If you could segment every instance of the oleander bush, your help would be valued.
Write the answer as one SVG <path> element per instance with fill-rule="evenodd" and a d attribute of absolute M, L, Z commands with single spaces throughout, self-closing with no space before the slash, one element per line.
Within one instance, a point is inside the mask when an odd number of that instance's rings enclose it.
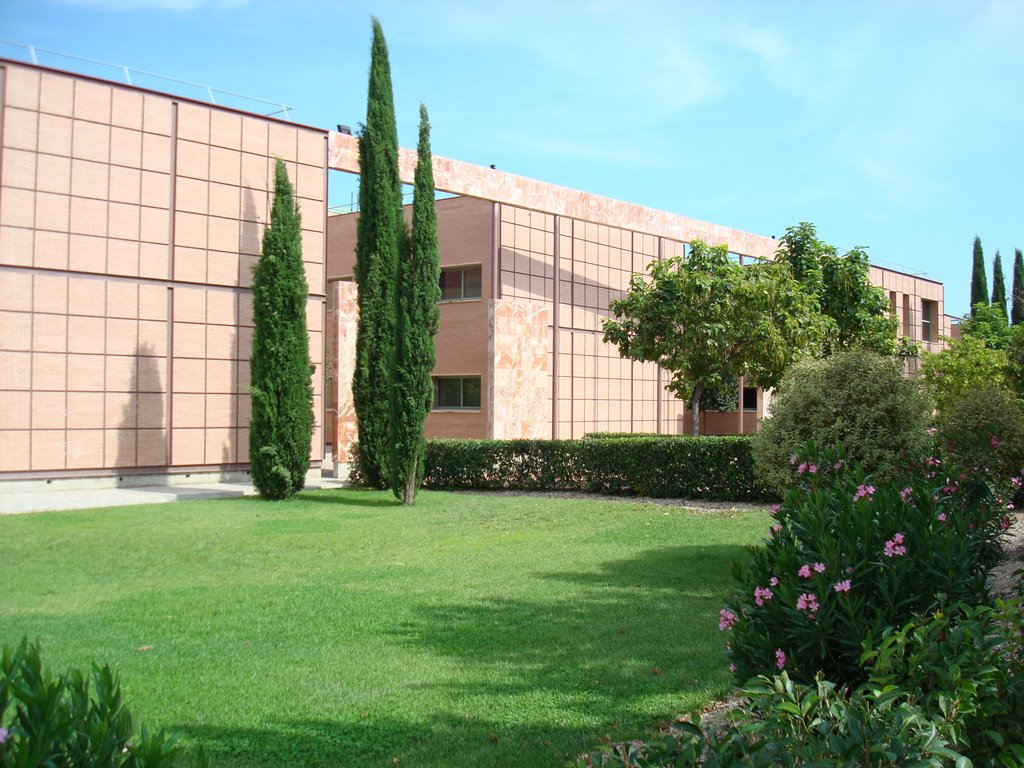
<path fill-rule="evenodd" d="M 0 660 L 0 765 L 4 768 L 46 766 L 57 768 L 167 768 L 182 764 L 183 748 L 162 730 L 154 733 L 138 725 L 125 704 L 118 675 L 108 666 L 94 666 L 87 672 L 75 669 L 56 676 L 43 667 L 39 645 L 23 640 L 17 647 L 4 646 Z M 198 766 L 209 766 L 208 762 L 200 753 L 194 762 Z"/>
<path fill-rule="evenodd" d="M 739 501 L 765 499 L 768 492 L 754 480 L 749 437 L 740 436 L 688 438 L 660 437 L 641 437 L 589 438 L 581 440 L 432 440 L 427 443 L 424 486 L 435 489 L 521 490 L 536 491 L 577 491 L 601 494 Z M 360 473 L 356 470 L 353 482 L 359 483 Z"/>
<path fill-rule="evenodd" d="M 866 473 L 876 476 L 892 476 L 903 466 L 925 456 L 929 446 L 930 406 L 921 386 L 904 375 L 902 363 L 897 359 L 861 350 L 849 350 L 825 359 L 806 360 L 793 365 L 787 372 L 772 399 L 769 417 L 763 421 L 761 431 L 754 436 L 753 452 L 758 479 L 782 495 L 793 482 L 788 459 L 799 447 L 809 442 L 842 450 L 848 460 L 862 465 Z"/>
<path fill-rule="evenodd" d="M 982 604 L 988 600 L 986 576 L 1000 554 L 999 540 L 1009 525 L 1002 502 L 980 473 L 951 480 L 938 470 L 940 459 L 929 458 L 924 467 L 900 480 L 870 480 L 859 466 L 850 466 L 837 451 L 819 451 L 810 443 L 790 459 L 795 482 L 782 504 L 776 507 L 769 537 L 745 562 L 733 565 L 738 587 L 721 613 L 720 628 L 730 631 L 731 663 L 738 682 L 784 668 L 797 681 L 809 682 L 819 673 L 838 683 L 860 683 L 868 676 L 860 661 L 862 649 L 879 644 L 887 627 L 900 626 L 944 601 Z"/>

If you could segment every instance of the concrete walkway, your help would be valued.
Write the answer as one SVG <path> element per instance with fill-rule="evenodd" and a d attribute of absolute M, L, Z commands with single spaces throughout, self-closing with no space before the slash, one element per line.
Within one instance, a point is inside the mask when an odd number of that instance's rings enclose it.
<path fill-rule="evenodd" d="M 217 499 L 257 495 L 251 483 L 206 483 L 193 485 L 159 485 L 121 488 L 111 487 L 64 489 L 41 486 L 36 484 L 25 490 L 12 489 L 12 484 L 8 484 L 0 494 L 0 514 L 15 514 L 48 511 L 73 510 L 103 507 L 162 503 L 194 499 Z M 326 477 L 306 486 L 306 489 L 336 488 L 345 486 L 344 481 Z"/>

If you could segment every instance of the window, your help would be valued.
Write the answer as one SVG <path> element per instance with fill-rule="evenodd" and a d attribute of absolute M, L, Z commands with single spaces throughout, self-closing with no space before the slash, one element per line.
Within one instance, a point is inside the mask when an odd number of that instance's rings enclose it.
<path fill-rule="evenodd" d="M 441 301 L 459 301 L 481 298 L 482 270 L 480 266 L 473 267 L 449 268 L 442 269 L 440 279 Z"/>
<path fill-rule="evenodd" d="M 921 304 L 921 340 L 927 342 L 936 341 L 935 332 L 935 328 L 937 316 L 937 302 L 922 299 Z"/>
<path fill-rule="evenodd" d="M 757 388 L 751 387 L 743 387 L 743 411 L 757 411 L 758 396 L 758 392 Z"/>
<path fill-rule="evenodd" d="M 479 409 L 481 405 L 481 377 L 434 377 L 434 410 L 471 409 Z"/>

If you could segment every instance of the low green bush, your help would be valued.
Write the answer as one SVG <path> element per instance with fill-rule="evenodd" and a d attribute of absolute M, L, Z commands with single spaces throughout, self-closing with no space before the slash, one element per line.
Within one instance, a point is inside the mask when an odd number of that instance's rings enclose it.
<path fill-rule="evenodd" d="M 841 449 L 849 461 L 863 465 L 867 473 L 877 476 L 891 474 L 901 466 L 923 457 L 929 446 L 930 407 L 920 385 L 904 375 L 902 363 L 895 359 L 860 350 L 850 350 L 826 359 L 802 361 L 792 366 L 786 373 L 771 402 L 770 416 L 763 421 L 761 431 L 754 436 L 754 454 L 758 478 L 781 495 L 793 481 L 788 462 L 791 454 L 807 442 Z"/>
<path fill-rule="evenodd" d="M 733 569 L 739 586 L 722 612 L 721 629 L 731 629 L 731 660 L 738 682 L 783 668 L 794 678 L 807 683 L 819 673 L 839 683 L 861 683 L 867 676 L 859 661 L 865 642 L 870 648 L 879 642 L 886 627 L 899 626 L 943 600 L 979 604 L 988 601 L 987 574 L 1000 555 L 999 541 L 1008 525 L 1003 505 L 979 474 L 953 481 L 937 471 L 939 459 L 931 458 L 922 470 L 899 481 L 870 480 L 859 467 L 850 467 L 836 452 L 818 451 L 810 444 L 791 459 L 795 484 L 776 511 L 769 538 Z"/>
<path fill-rule="evenodd" d="M 1024 606 L 1019 599 L 987 607 L 953 606 L 887 632 L 878 647 L 865 652 L 863 658 L 870 680 L 852 689 L 819 677 L 807 684 L 796 682 L 784 671 L 775 676 L 762 675 L 750 680 L 742 691 L 746 701 L 721 728 L 711 729 L 684 722 L 648 741 L 604 747 L 597 754 L 578 758 L 573 766 L 612 768 L 767 766 L 984 766 L 1016 768 L 1024 763 Z"/>
<path fill-rule="evenodd" d="M 169 768 L 182 764 L 183 751 L 180 745 L 163 731 L 152 733 L 143 726 L 136 732 L 136 722 L 125 705 L 118 676 L 109 666 L 94 666 L 87 673 L 76 669 L 56 677 L 43 667 L 39 646 L 24 640 L 16 647 L 4 646 L 0 663 L 0 765 L 4 768 L 43 766 L 75 768 Z M 201 753 L 195 761 L 197 766 L 209 766 L 208 762 Z"/>
<path fill-rule="evenodd" d="M 602 494 L 719 500 L 756 500 L 766 498 L 766 491 L 754 481 L 749 437 L 736 436 L 681 439 L 674 437 L 625 437 L 608 439 L 592 438 L 581 440 L 432 440 L 427 443 L 424 486 L 431 488 L 451 490 L 456 489 L 558 491 L 578 491 Z"/>

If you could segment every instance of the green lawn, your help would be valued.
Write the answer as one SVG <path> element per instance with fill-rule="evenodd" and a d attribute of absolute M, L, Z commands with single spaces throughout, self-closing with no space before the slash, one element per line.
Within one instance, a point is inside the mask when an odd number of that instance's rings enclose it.
<path fill-rule="evenodd" d="M 149 725 L 173 729 L 211 752 L 217 766 L 390 766 L 396 757 L 402 766 L 556 766 L 608 736 L 616 740 L 645 735 L 659 719 L 698 707 L 730 686 L 716 617 L 730 583 L 729 564 L 768 527 L 763 513 L 696 513 L 677 508 L 617 501 L 488 496 L 423 492 L 414 508 L 400 508 L 386 493 L 323 490 L 283 503 L 244 499 L 0 517 L 0 642 L 15 643 L 23 634 L 41 640 L 45 659 L 55 669 L 106 661 L 120 670 L 132 710 Z"/>

